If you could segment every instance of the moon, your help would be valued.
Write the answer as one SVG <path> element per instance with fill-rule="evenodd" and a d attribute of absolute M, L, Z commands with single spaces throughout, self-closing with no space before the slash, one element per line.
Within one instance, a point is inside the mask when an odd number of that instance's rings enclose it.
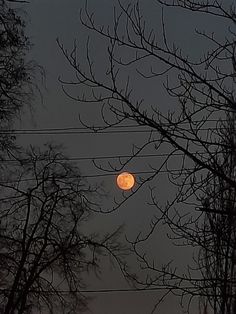
<path fill-rule="evenodd" d="M 120 189 L 124 190 L 128 190 L 132 188 L 134 186 L 135 182 L 134 176 L 130 173 L 128 172 L 124 172 L 120 174 L 117 177 L 117 184 Z"/>

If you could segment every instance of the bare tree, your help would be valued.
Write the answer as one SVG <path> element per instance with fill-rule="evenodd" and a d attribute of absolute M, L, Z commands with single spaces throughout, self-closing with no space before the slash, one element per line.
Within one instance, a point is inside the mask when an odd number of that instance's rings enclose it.
<path fill-rule="evenodd" d="M 48 146 L 44 152 L 32 147 L 28 152 L 21 156 L 21 163 L 9 168 L 8 176 L 1 183 L 1 226 L 0 245 L 1 281 L 0 300 L 2 312 L 6 314 L 15 313 L 33 313 L 36 309 L 44 313 L 73 313 L 84 310 L 87 306 L 87 297 L 80 291 L 85 287 L 82 276 L 85 272 L 93 270 L 97 272 L 100 266 L 99 261 L 99 256 L 108 255 L 121 264 L 122 248 L 118 241 L 119 229 L 111 234 L 96 234 L 83 227 L 96 208 L 96 203 L 100 193 L 98 187 L 91 188 L 81 176 L 77 167 L 66 160 L 65 156 L 60 152 L 58 147 Z"/>
<path fill-rule="evenodd" d="M 208 185 L 204 188 L 204 192 L 202 200 L 203 209 L 205 213 L 203 226 L 201 226 L 199 235 L 199 242 L 201 246 L 198 263 L 206 283 L 203 286 L 209 302 L 215 313 L 235 313 L 236 309 L 236 287 L 235 283 L 236 273 L 236 240 L 235 225 L 236 221 L 235 202 L 236 202 L 235 187 L 227 183 L 223 180 L 219 176 L 215 175 Z M 227 114 L 228 127 L 223 130 L 222 138 L 226 140 L 223 142 L 229 146 L 225 150 L 222 158 L 223 162 L 221 166 L 226 175 L 233 180 L 235 180 L 235 172 L 236 162 L 234 149 L 235 145 L 235 112 Z"/>
<path fill-rule="evenodd" d="M 234 113 L 236 108 L 235 93 L 236 60 L 235 49 L 235 36 L 236 14 L 234 5 L 213 0 L 172 1 L 158 0 L 162 8 L 181 9 L 191 14 L 206 15 L 214 23 L 223 20 L 225 24 L 225 39 L 214 33 L 197 30 L 197 35 L 208 42 L 206 50 L 198 60 L 186 54 L 168 38 L 164 14 L 161 21 L 162 31 L 158 33 L 150 27 L 142 14 L 139 3 L 124 5 L 119 1 L 118 8 L 114 9 L 113 25 L 104 26 L 95 21 L 94 14 L 90 13 L 87 6 L 81 12 L 80 19 L 83 25 L 107 46 L 107 67 L 103 74 L 96 72 L 96 60 L 90 48 L 90 41 L 87 42 L 87 53 L 84 59 L 79 58 L 78 49 L 75 42 L 73 50 L 69 53 L 58 40 L 59 47 L 75 73 L 75 81 L 61 81 L 65 94 L 77 102 L 101 104 L 101 116 L 105 125 L 101 127 L 88 126 L 82 119 L 83 124 L 97 132 L 132 121 L 139 126 L 147 126 L 150 130 L 150 138 L 142 147 L 134 148 L 133 157 L 120 162 L 120 167 L 113 166 L 109 169 L 97 165 L 105 171 L 119 171 L 128 166 L 129 162 L 149 147 L 156 150 L 157 154 L 164 154 L 161 166 L 151 165 L 151 175 L 140 179 L 138 187 L 128 196 L 124 195 L 124 200 L 112 209 L 115 210 L 136 193 L 145 184 L 159 175 L 162 170 L 167 170 L 169 180 L 177 189 L 176 195 L 163 206 L 158 203 L 154 188 L 151 188 L 152 205 L 156 207 L 158 213 L 152 222 L 148 234 L 141 233 L 131 243 L 141 265 L 148 274 L 145 279 L 132 278 L 136 283 L 148 287 L 163 288 L 164 292 L 160 301 L 170 293 L 178 295 L 187 302 L 190 313 L 192 299 L 197 298 L 204 303 L 205 313 L 210 307 L 215 314 L 235 313 L 235 195 L 236 182 L 235 177 L 235 142 L 234 138 L 235 122 Z M 155 232 L 163 221 L 170 231 L 171 239 L 177 244 L 197 248 L 194 258 L 197 266 L 193 271 L 190 266 L 185 275 L 170 263 L 160 267 L 140 250 L 140 245 L 155 236 Z M 172 99 L 173 107 L 166 113 L 155 104 L 151 105 L 144 99 L 140 99 L 135 84 L 138 75 L 144 81 L 159 83 L 163 81 L 168 96 L 166 102 Z M 78 86 L 81 93 L 75 96 L 72 89 Z M 178 169 L 171 168 L 172 163 L 180 165 Z M 159 303 L 158 301 L 152 313 L 154 313 Z"/>
<path fill-rule="evenodd" d="M 11 129 L 16 118 L 19 118 L 22 111 L 24 109 L 28 106 L 32 105 L 33 93 L 37 87 L 35 80 L 35 74 L 39 69 L 43 78 L 43 69 L 33 61 L 27 61 L 27 52 L 31 49 L 31 44 L 25 33 L 25 22 L 20 10 L 15 7 L 13 8 L 10 3 L 15 1 L 9 1 L 1 0 L 0 3 L 0 133 L 0 147 L 2 152 L 10 151 L 15 145 L 14 143 L 15 137 L 9 130 Z"/>

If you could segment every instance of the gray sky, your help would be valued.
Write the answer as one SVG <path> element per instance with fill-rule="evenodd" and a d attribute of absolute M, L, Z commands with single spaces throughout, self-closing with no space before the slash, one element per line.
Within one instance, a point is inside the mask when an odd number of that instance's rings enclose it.
<path fill-rule="evenodd" d="M 63 94 L 60 84 L 57 79 L 59 75 L 66 79 L 73 79 L 73 72 L 66 62 L 56 43 L 57 36 L 68 49 L 72 48 L 74 39 L 76 38 L 83 58 L 84 45 L 87 35 L 86 31 L 79 22 L 79 11 L 85 1 L 73 0 L 32 0 L 25 7 L 30 19 L 27 30 L 34 46 L 30 56 L 45 68 L 46 74 L 46 81 L 47 91 L 42 90 L 45 103 L 41 104 L 38 98 L 34 105 L 34 124 L 28 113 L 23 117 L 18 127 L 25 128 L 49 128 L 80 127 L 78 117 L 81 113 L 85 120 L 96 124 L 98 120 L 98 112 L 91 103 L 83 105 L 69 99 Z M 148 134 L 129 134 L 82 135 L 38 136 L 21 136 L 20 141 L 24 144 L 42 144 L 46 141 L 53 140 L 64 145 L 70 157 L 80 157 L 113 156 L 132 153 L 132 144 L 140 144 L 147 139 Z M 108 216 L 97 217 L 88 226 L 97 230 L 110 230 L 121 223 L 126 223 L 126 235 L 134 238 L 139 231 L 148 227 L 150 220 L 155 213 L 154 209 L 147 205 L 149 198 L 148 186 L 144 186 L 138 195 L 133 198 L 115 213 Z M 115 293 L 93 294 L 95 298 L 91 303 L 91 313 L 98 314 L 149 314 L 158 297 L 158 292 L 131 292 L 127 293 Z M 221 22 L 211 25 L 207 19 L 185 14 L 181 11 L 165 11 L 166 22 L 168 35 L 193 56 L 198 56 L 204 48 L 197 37 L 193 36 L 194 28 L 198 25 L 201 30 L 207 27 L 223 34 Z M 173 259 L 177 265 L 185 265 L 190 258 L 189 252 L 182 249 L 176 249 L 167 241 L 164 229 L 156 231 L 155 238 L 144 247 L 148 253 L 156 259 L 160 264 Z M 174 105 L 164 92 L 161 81 L 149 83 L 140 80 L 135 83 L 137 92 L 136 96 L 144 97 L 148 102 L 157 104 L 160 109 L 164 110 Z M 92 275 L 87 278 L 89 284 L 88 289 L 104 289 L 127 288 L 127 285 L 117 269 L 113 269 L 105 263 L 104 272 L 100 281 L 96 280 Z M 100 23 L 109 24 L 112 20 L 112 10 L 115 0 L 88 0 L 89 6 Z M 161 24 L 161 8 L 152 0 L 142 0 L 141 4 L 148 23 L 159 32 Z M 172 190 L 164 175 L 159 177 L 150 185 L 155 185 L 158 199 L 164 202 L 171 197 Z M 110 198 L 104 202 L 104 208 L 110 208 L 113 196 L 120 198 L 120 192 L 115 184 L 115 175 L 103 178 L 104 187 L 110 192 Z M 182 313 L 181 309 L 174 297 L 170 297 L 160 307 L 158 314 L 164 314 L 171 313 L 175 314 Z M 130 165 L 129 171 L 143 171 L 148 170 L 148 162 L 155 164 L 161 160 L 151 160 L 142 159 Z M 84 175 L 102 173 L 89 162 L 82 161 L 79 165 Z M 94 55 L 97 60 L 102 60 L 106 51 L 104 45 L 99 44 L 94 38 L 92 45 L 95 50 Z M 105 70 L 102 61 L 97 68 L 101 73 Z"/>

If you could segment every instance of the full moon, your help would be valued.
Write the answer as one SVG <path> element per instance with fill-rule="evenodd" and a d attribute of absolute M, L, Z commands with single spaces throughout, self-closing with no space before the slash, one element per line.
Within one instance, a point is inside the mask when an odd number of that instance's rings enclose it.
<path fill-rule="evenodd" d="M 134 186 L 135 180 L 133 175 L 127 172 L 124 172 L 120 174 L 117 177 L 117 184 L 120 189 L 124 190 L 128 190 L 132 188 Z"/>

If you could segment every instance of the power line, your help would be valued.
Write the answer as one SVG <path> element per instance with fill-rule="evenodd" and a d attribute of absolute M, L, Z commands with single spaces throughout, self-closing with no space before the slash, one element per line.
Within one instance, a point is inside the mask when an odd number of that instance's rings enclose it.
<path fill-rule="evenodd" d="M 115 155 L 107 156 L 103 156 L 87 157 L 89 156 L 81 157 L 74 157 L 62 158 L 58 158 L 55 160 L 60 161 L 79 161 L 88 160 L 92 161 L 99 160 L 103 160 L 129 158 L 139 158 L 166 157 L 170 155 L 170 153 L 164 153 L 160 154 L 152 154 L 132 155 L 119 155 L 113 156 Z M 2 159 L 1 162 L 19 162 L 15 159 Z M 204 155 L 208 155 L 208 153 L 204 152 L 197 152 L 199 153 L 192 152 L 192 154 Z M 182 156 L 185 154 L 183 153 L 173 153 L 172 156 Z M 41 161 L 45 161 L 48 160 L 44 158 L 40 159 L 40 158 L 37 160 Z M 28 160 L 26 159 L 19 160 L 23 162 L 25 161 L 28 162 Z"/>
<path fill-rule="evenodd" d="M 27 132 L 42 131 L 68 131 L 73 130 L 86 131 L 90 128 L 88 127 L 64 127 L 62 128 L 47 128 L 29 129 L 3 129 L 0 131 L 7 132 L 19 132 L 23 131 Z M 112 126 L 108 128 L 111 129 L 118 129 L 140 127 L 147 127 L 144 125 L 125 125 L 121 126 Z M 96 130 L 102 130 L 103 128 L 102 126 L 98 126 L 93 128 Z M 94 132 L 92 129 L 90 130 Z"/>
<path fill-rule="evenodd" d="M 112 134 L 131 133 L 144 133 L 151 132 L 151 130 L 119 130 L 99 131 L 92 131 L 94 130 L 86 131 L 75 130 L 73 131 L 48 131 L 36 130 L 32 131 L 24 130 L 18 130 L 16 131 L 0 131 L 0 134 L 21 135 L 62 135 L 81 134 L 100 134 L 98 135 L 105 134 Z"/>
<path fill-rule="evenodd" d="M 175 169 L 163 170 L 154 169 L 151 171 L 146 171 L 130 172 L 134 175 L 150 174 L 154 174 L 155 172 L 160 173 L 177 173 L 175 174 L 182 173 L 180 174 L 187 173 L 190 171 L 195 170 L 195 168 L 187 168 L 183 170 L 179 169 Z M 116 176 L 121 173 L 117 171 L 115 171 L 111 173 L 111 172 L 104 174 L 99 174 L 83 175 L 73 176 L 69 176 L 65 177 L 68 179 L 79 178 L 95 178 L 111 176 Z M 36 178 L 27 178 L 23 179 L 8 181 L 0 181 L 0 184 L 7 184 L 12 183 L 25 182 L 36 181 Z M 37 178 L 37 180 L 40 180 L 40 178 Z M 203 169 L 198 169 L 201 170 Z"/>
<path fill-rule="evenodd" d="M 0 130 L 0 134 L 8 134 L 13 135 L 11 134 L 20 135 L 57 135 L 80 134 L 110 134 L 133 133 L 144 133 L 153 131 L 156 132 L 157 130 L 148 129 L 146 130 L 140 130 L 140 128 L 144 127 L 148 127 L 145 125 L 124 125 L 122 126 L 112 126 L 105 129 L 104 129 L 100 126 L 94 127 L 94 129 L 90 129 L 85 127 L 75 127 L 53 128 L 49 128 L 27 129 L 8 129 L 10 130 L 5 129 Z M 219 129 L 221 128 L 203 128 L 200 130 L 205 131 L 210 129 L 212 130 Z M 209 120 L 206 122 L 216 122 L 220 120 L 218 120 Z M 117 130 L 120 129 L 124 129 L 127 128 L 127 130 Z M 188 124 L 188 122 L 187 122 L 180 124 Z M 139 128 L 136 130 L 132 129 L 134 128 Z M 196 123 L 202 121 L 195 121 Z M 226 120 L 222 120 L 220 121 L 224 121 Z"/>
<path fill-rule="evenodd" d="M 71 290 L 60 290 L 56 291 L 48 290 L 36 290 L 32 289 L 28 291 L 30 292 L 33 293 L 39 293 L 56 294 L 60 293 L 64 294 L 71 293 L 85 293 L 83 294 L 90 293 L 117 293 L 136 292 L 145 292 L 162 290 L 166 289 L 163 287 L 154 287 L 152 288 L 131 288 L 127 289 L 123 288 L 117 289 L 102 289 L 82 290 L 77 290 L 79 289 Z M 10 292 L 10 290 L 8 289 L 0 289 L 0 292 Z"/>
<path fill-rule="evenodd" d="M 132 133 L 143 133 L 158 132 L 158 130 L 152 130 L 148 129 L 150 130 L 119 130 L 99 131 L 92 131 L 94 130 L 86 131 L 81 131 L 77 130 L 71 131 L 42 131 L 38 130 L 30 131 L 26 130 L 8 131 L 0 131 L 0 134 L 13 135 L 60 135 L 85 134 L 101 135 L 104 134 L 113 134 Z M 202 128 L 201 131 L 217 130 L 220 128 Z M 185 130 L 181 130 L 184 131 L 188 131 L 187 129 Z"/>
<path fill-rule="evenodd" d="M 98 174 L 85 175 L 71 176 L 67 176 L 67 179 L 80 178 L 96 178 L 100 177 L 115 176 L 119 174 L 121 172 L 112 172 L 114 173 Z M 21 182 L 35 181 L 37 179 L 33 178 L 24 178 L 26 179 L 21 179 L 18 181 L 15 180 L 11 181 L 0 181 L 0 184 L 9 183 L 16 183 L 20 181 Z M 133 172 L 131 173 L 135 175 L 142 174 L 150 174 L 154 172 L 155 171 L 141 171 L 137 172 Z"/>

